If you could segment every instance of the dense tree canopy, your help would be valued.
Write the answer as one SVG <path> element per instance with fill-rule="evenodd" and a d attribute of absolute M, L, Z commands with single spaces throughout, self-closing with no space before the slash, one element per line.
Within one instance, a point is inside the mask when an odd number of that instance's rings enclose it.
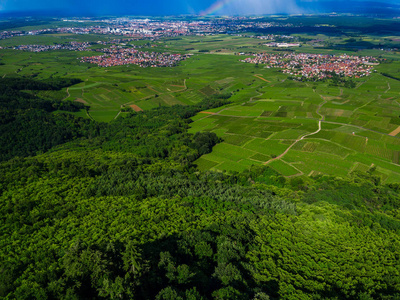
<path fill-rule="evenodd" d="M 400 184 L 383 185 L 372 169 L 367 173 L 354 173 L 348 178 L 323 177 L 286 179 L 268 167 L 253 167 L 243 173 L 199 172 L 193 162 L 202 154 L 209 153 L 220 140 L 215 134 L 208 132 L 189 134 L 187 130 L 190 119 L 196 112 L 225 104 L 228 100 L 226 94 L 209 98 L 194 106 L 161 107 L 150 111 L 129 114 L 108 124 L 97 123 L 61 113 L 52 113 L 44 108 L 15 108 L 18 113 L 1 124 L 2 161 L 0 170 L 0 297 L 10 299 L 273 299 L 400 299 Z"/>

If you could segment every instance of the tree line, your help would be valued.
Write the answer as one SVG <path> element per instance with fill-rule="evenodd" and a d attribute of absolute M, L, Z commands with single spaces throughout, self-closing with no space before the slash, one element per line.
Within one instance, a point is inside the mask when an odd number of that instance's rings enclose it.
<path fill-rule="evenodd" d="M 193 106 L 162 107 L 147 111 L 130 113 L 107 124 L 80 119 L 68 114 L 50 112 L 45 109 L 21 109 L 14 116 L 14 120 L 2 121 L 1 145 L 7 143 L 0 167 L 0 297 L 7 299 L 271 299 L 398 299 L 400 295 L 400 219 L 400 184 L 383 184 L 373 168 L 366 172 L 354 172 L 346 178 L 327 176 L 285 178 L 269 167 L 253 166 L 244 172 L 199 172 L 195 163 L 197 158 L 210 151 L 221 139 L 211 132 L 188 133 L 190 118 L 200 111 L 229 103 L 229 94 L 212 96 Z"/>

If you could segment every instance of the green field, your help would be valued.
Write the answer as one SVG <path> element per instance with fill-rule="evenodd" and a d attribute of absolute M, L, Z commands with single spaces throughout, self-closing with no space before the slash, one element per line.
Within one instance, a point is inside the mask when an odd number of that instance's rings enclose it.
<path fill-rule="evenodd" d="M 89 114 L 80 111 L 77 115 L 99 121 L 109 122 L 119 116 L 122 108 L 147 110 L 161 106 L 191 105 L 213 95 L 231 93 L 231 104 L 195 115 L 189 132 L 208 131 L 214 132 L 225 141 L 215 147 L 212 153 L 203 156 L 196 162 L 201 170 L 211 169 L 237 171 L 247 169 L 252 165 L 270 164 L 272 168 L 286 176 L 329 174 L 344 175 L 356 170 L 364 170 L 376 166 L 376 172 L 387 182 L 397 181 L 400 177 L 399 155 L 400 151 L 400 133 L 392 134 L 400 125 L 400 81 L 386 76 L 400 77 L 400 55 L 396 52 L 388 52 L 369 49 L 359 50 L 356 55 L 379 55 L 384 59 L 371 76 L 354 80 L 357 86 L 351 89 L 340 86 L 333 86 L 328 82 L 295 82 L 277 70 L 240 62 L 245 57 L 236 55 L 240 52 L 274 52 L 259 39 L 226 35 L 211 36 L 190 36 L 174 39 L 161 39 L 158 43 L 156 50 L 174 53 L 191 53 L 195 55 L 173 68 L 142 68 L 133 65 L 105 68 L 79 62 L 81 56 L 95 55 L 91 52 L 54 51 L 39 53 L 34 53 L 5 49 L 0 50 L 0 76 L 31 76 L 41 79 L 52 77 L 70 77 L 82 79 L 81 83 L 63 90 L 58 96 L 68 101 L 78 101 L 90 106 Z M 49 44 L 77 40 L 97 41 L 100 36 L 46 35 L 39 38 L 36 43 Z M 339 49 L 318 49 L 305 42 L 303 46 L 294 51 L 299 52 L 340 54 L 346 52 Z M 17 37 L 0 41 L 2 47 L 33 43 L 32 37 Z M 321 35 L 310 36 L 299 34 L 299 38 L 316 38 L 333 43 L 342 43 L 345 38 Z M 390 40 L 386 37 L 372 36 L 368 40 L 377 43 Z M 318 128 L 318 119 L 322 119 L 320 131 L 312 135 Z"/>
<path fill-rule="evenodd" d="M 191 126 L 191 132 L 204 131 L 213 131 L 224 139 L 223 146 L 215 147 L 212 153 L 204 156 L 196 162 L 201 169 L 234 170 L 247 169 L 250 161 L 256 164 L 267 164 L 285 176 L 302 175 L 335 174 L 344 176 L 355 170 L 360 170 L 360 166 L 377 167 L 377 171 L 384 181 L 393 182 L 398 180 L 400 173 L 399 159 L 400 143 L 400 134 L 393 135 L 394 130 L 400 126 L 400 106 L 398 102 L 400 87 L 399 82 L 376 73 L 369 77 L 358 81 L 356 88 L 332 87 L 325 83 L 299 83 L 280 78 L 274 70 L 258 70 L 264 79 L 269 79 L 269 83 L 261 82 L 257 90 L 258 96 L 250 95 L 238 102 L 220 109 L 215 109 L 212 114 L 199 113 L 195 118 L 195 122 Z M 318 111 L 323 117 L 320 131 L 297 142 L 302 136 L 315 132 L 318 128 Z M 279 161 L 271 159 L 285 152 L 290 147 L 292 148 Z M 399 66 L 399 62 L 391 62 L 391 68 L 393 64 Z M 385 64 L 378 67 L 384 71 Z"/>
<path fill-rule="evenodd" d="M 78 18 L 64 19 L 0 18 L 0 299 L 48 299 L 265 300 L 269 299 L 400 300 L 400 114 L 400 18 L 383 19 L 336 14 L 319 16 L 303 15 L 215 17 L 211 16 L 139 17 L 134 23 L 130 17 Z M 66 30 L 44 30 L 40 34 L 9 31 L 62 26 L 94 26 L 85 31 L 105 34 L 49 34 Z M 70 41 L 93 41 L 94 52 L 82 47 L 47 46 L 13 47 L 25 43 L 53 45 Z M 292 52 L 307 53 L 373 55 L 378 59 L 362 59 L 309 55 L 292 56 Z M 263 44 L 272 40 L 302 43 L 292 49 L 269 47 Z M 96 61 L 103 65 L 133 64 L 113 67 L 103 67 L 81 61 Z M 86 51 L 46 51 L 51 48 L 82 49 Z M 190 55 L 184 56 L 153 53 L 157 51 Z M 270 67 L 276 63 L 284 67 L 285 72 Z M 362 77 L 345 78 L 349 71 Z M 254 56 L 261 51 L 279 54 Z M 103 53 L 102 58 L 80 58 Z M 15 49 L 27 49 L 46 52 L 23 52 Z M 263 59 L 270 59 L 271 65 L 263 66 Z M 88 7 L 82 3 L 80 9 L 84 13 Z M 376 69 L 371 73 L 367 63 Z"/>

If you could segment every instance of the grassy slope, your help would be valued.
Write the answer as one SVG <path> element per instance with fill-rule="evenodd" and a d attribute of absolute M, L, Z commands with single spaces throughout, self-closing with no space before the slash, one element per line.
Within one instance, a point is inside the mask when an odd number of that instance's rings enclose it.
<path fill-rule="evenodd" d="M 109 121 L 116 118 L 122 106 L 136 105 L 142 109 L 150 109 L 158 106 L 179 104 L 190 105 L 214 93 L 232 92 L 232 104 L 211 111 L 214 115 L 201 113 L 194 118 L 191 131 L 209 130 L 214 132 L 226 140 L 211 153 L 202 157 L 198 162 L 200 169 L 239 170 L 247 169 L 251 164 L 262 164 L 283 153 L 289 146 L 294 145 L 281 159 L 281 163 L 274 161 L 271 166 L 286 175 L 313 174 L 323 173 L 345 175 L 354 170 L 377 165 L 377 171 L 386 181 L 397 181 L 400 177 L 399 159 L 400 138 L 387 135 L 400 126 L 398 109 L 400 105 L 398 99 L 400 82 L 381 75 L 381 72 L 397 75 L 399 64 L 397 60 L 382 64 L 376 68 L 378 72 L 368 78 L 357 80 L 357 88 L 351 89 L 329 86 L 325 83 L 298 83 L 287 80 L 285 76 L 277 71 L 239 62 L 242 57 L 233 54 L 242 51 L 273 51 L 261 45 L 260 40 L 226 36 L 210 37 L 185 37 L 179 40 L 167 40 L 159 42 L 156 51 L 189 52 L 195 55 L 175 68 L 141 68 L 134 66 L 103 68 L 79 62 L 79 57 L 93 53 L 59 51 L 40 53 L 32 53 L 1 50 L 1 60 L 5 65 L 0 66 L 0 76 L 37 75 L 39 79 L 54 76 L 79 77 L 85 82 L 69 88 L 65 93 L 66 100 L 78 100 L 90 105 L 90 116 L 99 121 Z M 326 100 L 319 112 L 324 118 L 321 132 L 295 144 L 296 140 L 318 129 L 318 107 Z M 74 40 L 74 36 L 49 36 L 41 42 L 46 43 Z M 322 51 L 306 45 L 296 51 L 303 52 Z M 21 40 L 17 38 L 3 41 L 7 45 L 19 44 Z M 364 50 L 356 54 L 383 54 L 375 50 Z M 383 53 L 388 59 L 399 58 L 395 52 Z M 209 53 L 199 53 L 199 50 L 209 50 Z M 333 49 L 330 53 L 343 53 Z"/>

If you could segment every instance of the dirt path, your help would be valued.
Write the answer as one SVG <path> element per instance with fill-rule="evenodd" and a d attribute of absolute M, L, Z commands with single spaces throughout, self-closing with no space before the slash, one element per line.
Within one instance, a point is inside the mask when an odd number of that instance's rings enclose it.
<path fill-rule="evenodd" d="M 187 90 L 186 81 L 186 79 L 184 79 L 184 84 L 183 89 L 174 91 L 170 91 L 173 93 L 180 92 Z M 175 85 L 170 85 L 173 86 Z"/>
<path fill-rule="evenodd" d="M 65 100 L 70 97 L 69 88 L 69 86 L 66 91 L 67 92 L 67 96 L 66 97 L 62 99 L 62 101 Z"/>
<path fill-rule="evenodd" d="M 374 99 L 361 106 L 354 109 L 353 112 L 353 113 L 362 108 L 368 105 L 374 101 L 376 100 Z"/>
<path fill-rule="evenodd" d="M 298 177 L 304 175 L 304 173 L 300 170 L 299 170 L 295 167 L 293 165 L 289 165 L 291 166 L 299 172 L 300 173 L 292 175 L 286 176 L 283 177 L 289 178 L 293 178 Z"/>
<path fill-rule="evenodd" d="M 242 103 L 242 106 L 248 103 L 252 103 L 254 98 L 257 97 L 259 97 L 263 95 L 264 94 L 258 91 L 255 91 L 259 94 L 258 95 L 254 96 L 249 99 L 249 101 Z"/>
<path fill-rule="evenodd" d="M 322 121 L 324 121 L 325 115 L 324 117 L 321 113 L 320 115 L 320 109 L 321 109 L 323 105 L 327 103 L 327 100 L 325 99 L 321 96 L 321 97 L 324 101 L 319 105 L 316 111 L 316 113 L 320 116 Z"/>
<path fill-rule="evenodd" d="M 283 153 L 276 157 L 271 159 L 264 163 L 264 165 L 266 165 L 275 160 L 279 160 L 280 159 L 285 155 L 286 155 L 289 150 L 296 144 L 300 141 L 309 136 L 317 134 L 321 129 L 321 120 L 319 120 L 318 123 L 318 129 L 314 132 L 304 135 L 299 138 L 288 147 Z"/>
<path fill-rule="evenodd" d="M 386 93 L 391 89 L 390 84 L 388 81 L 388 89 L 383 93 Z"/>
<path fill-rule="evenodd" d="M 92 121 L 96 121 L 94 119 L 90 114 L 88 110 L 86 110 L 86 114 L 88 118 L 90 118 Z"/>
<path fill-rule="evenodd" d="M 120 110 L 118 113 L 114 118 L 114 120 L 117 119 L 121 112 Z"/>
<path fill-rule="evenodd" d="M 271 159 L 264 163 L 264 165 L 266 165 L 273 161 L 281 159 L 284 155 L 286 155 L 289 150 L 300 141 L 307 137 L 314 135 L 320 132 L 322 125 L 321 127 L 322 122 L 324 119 L 324 115 L 320 114 L 320 109 L 321 109 L 323 105 L 327 103 L 327 99 L 326 101 L 322 96 L 320 97 L 324 100 L 323 101 L 318 107 L 316 111 L 316 112 L 320 117 L 320 119 L 318 121 L 318 129 L 314 132 L 306 134 L 302 136 L 295 141 L 282 153 L 276 157 Z"/>
<path fill-rule="evenodd" d="M 262 77 L 261 78 L 262 74 L 255 74 L 257 75 L 253 75 L 253 76 L 258 78 L 266 82 L 270 83 L 272 82 L 265 79 Z"/>

